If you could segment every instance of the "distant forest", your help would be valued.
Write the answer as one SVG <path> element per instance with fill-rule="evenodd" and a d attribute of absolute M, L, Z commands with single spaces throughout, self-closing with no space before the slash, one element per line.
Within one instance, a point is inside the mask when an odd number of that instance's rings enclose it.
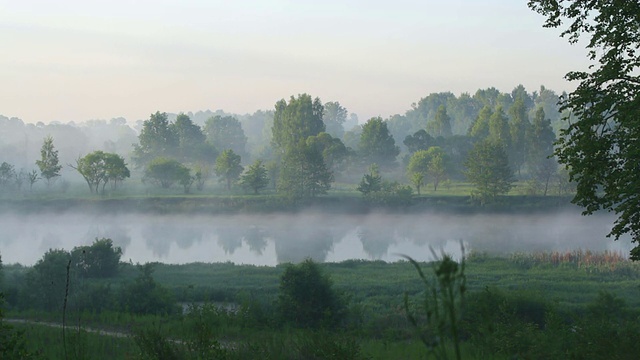
<path fill-rule="evenodd" d="M 270 110 L 259 110 L 251 114 L 230 114 L 221 110 L 192 112 L 177 114 L 154 112 L 149 118 L 132 124 L 122 117 L 109 120 L 89 120 L 83 123 L 61 122 L 26 124 L 18 118 L 0 116 L 0 191 L 17 187 L 24 189 L 28 174 L 43 173 L 36 162 L 43 161 L 43 143 L 50 139 L 59 159 L 60 173 L 54 175 L 73 183 L 85 180 L 92 192 L 105 191 L 108 179 L 89 179 L 82 170 L 90 167 L 90 162 L 103 161 L 102 154 L 117 154 L 128 167 L 115 181 L 131 177 L 164 187 L 181 183 L 186 191 L 201 190 L 214 173 L 227 190 L 243 188 L 249 192 L 282 188 L 298 198 L 326 193 L 333 183 L 359 184 L 358 189 L 365 195 L 372 179 L 382 182 L 371 191 L 381 190 L 384 176 L 391 191 L 400 192 L 411 183 L 410 191 L 415 191 L 428 184 L 435 192 L 439 185 L 448 181 L 469 181 L 480 187 L 474 180 L 474 165 L 481 164 L 483 156 L 506 156 L 503 178 L 507 185 L 488 196 L 508 192 L 511 183 L 518 180 L 533 181 L 532 190 L 547 193 L 551 179 L 558 174 L 558 165 L 552 157 L 555 134 L 563 127 L 557 101 L 563 96 L 543 86 L 531 93 L 519 84 L 508 94 L 492 87 L 458 95 L 448 92 L 432 93 L 416 102 L 403 114 L 397 114 L 385 119 L 375 117 L 360 124 L 357 115 L 350 112 L 337 101 L 322 103 L 320 99 L 304 94 L 281 100 Z M 164 183 L 157 170 L 170 165 L 169 160 L 179 164 L 185 177 Z"/>

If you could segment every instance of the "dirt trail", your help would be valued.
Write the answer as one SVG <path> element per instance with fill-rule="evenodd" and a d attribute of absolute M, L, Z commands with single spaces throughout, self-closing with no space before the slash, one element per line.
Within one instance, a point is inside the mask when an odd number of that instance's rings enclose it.
<path fill-rule="evenodd" d="M 2 320 L 8 323 L 21 324 L 29 324 L 49 327 L 62 329 L 62 324 L 60 323 L 40 321 L 24 319 L 8 318 Z M 132 334 L 123 332 L 100 329 L 85 327 L 83 325 L 80 329 L 89 333 L 92 333 L 104 336 L 118 337 L 123 338 L 132 336 Z M 79 329 L 75 326 L 71 325 L 67 325 L 67 331 L 71 332 Z"/>

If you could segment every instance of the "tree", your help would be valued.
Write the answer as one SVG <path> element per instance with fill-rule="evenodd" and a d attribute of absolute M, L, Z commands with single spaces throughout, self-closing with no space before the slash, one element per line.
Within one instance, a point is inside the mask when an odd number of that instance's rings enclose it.
<path fill-rule="evenodd" d="M 416 188 L 418 195 L 420 195 L 420 190 L 422 186 L 427 175 L 429 162 L 429 158 L 427 150 L 421 150 L 414 153 L 411 157 L 408 164 L 407 169 L 407 173 L 411 181 Z"/>
<path fill-rule="evenodd" d="M 448 171 L 447 170 L 447 159 L 446 155 L 442 149 L 438 147 L 432 147 L 427 150 L 428 155 L 430 159 L 428 166 L 427 173 L 432 180 L 434 189 L 433 187 L 434 192 L 436 192 L 440 182 L 446 179 Z"/>
<path fill-rule="evenodd" d="M 201 128 L 196 124 L 186 115 L 182 113 L 177 116 L 175 123 L 169 124 L 169 130 L 176 134 L 178 140 L 177 144 L 176 155 L 180 161 L 188 163 L 211 163 L 216 157 L 218 153 L 215 147 L 210 144 L 206 143 L 206 138 Z"/>
<path fill-rule="evenodd" d="M 424 179 L 432 178 L 434 186 L 434 191 L 437 191 L 439 183 L 447 177 L 447 158 L 442 148 L 434 146 L 426 150 L 417 151 L 412 156 L 407 167 L 407 172 L 415 187 L 419 195 L 420 191 L 419 185 L 418 187 L 414 181 L 420 180 L 419 173 L 422 177 L 422 183 L 424 183 Z"/>
<path fill-rule="evenodd" d="M 468 179 L 477 188 L 472 193 L 472 197 L 476 198 L 483 204 L 493 201 L 498 195 L 507 193 L 511 189 L 513 181 L 513 172 L 509 166 L 508 159 L 504 146 L 499 142 L 488 140 L 484 140 L 475 144 L 474 148 L 471 150 L 465 163 L 466 170 L 465 174 Z"/>
<path fill-rule="evenodd" d="M 388 169 L 394 167 L 396 158 L 400 151 L 388 129 L 386 123 L 379 117 L 375 117 L 368 120 L 363 126 L 358 148 L 358 152 L 367 164 L 377 163 L 382 168 Z"/>
<path fill-rule="evenodd" d="M 106 278 L 115 276 L 118 272 L 122 250 L 120 247 L 114 247 L 112 239 L 104 238 L 100 239 L 96 238 L 92 245 L 75 247 L 71 252 L 71 256 L 72 264 L 85 276 L 89 278 Z"/>
<path fill-rule="evenodd" d="M 328 102 L 324 104 L 323 122 L 325 123 L 326 132 L 332 136 L 337 138 L 341 138 L 344 133 L 344 129 L 343 125 L 346 121 L 348 113 L 347 109 L 341 106 L 339 102 Z"/>
<path fill-rule="evenodd" d="M 235 117 L 229 116 L 223 116 L 217 115 L 206 120 L 204 128 L 204 132 L 209 142 L 218 149 L 230 149 L 242 157 L 246 157 L 246 150 L 247 138 L 240 122 Z"/>
<path fill-rule="evenodd" d="M 15 182 L 16 178 L 16 174 L 14 166 L 4 161 L 0 166 L 0 190 L 7 188 Z"/>
<path fill-rule="evenodd" d="M 133 158 L 134 162 L 140 167 L 148 165 L 151 160 L 158 157 L 171 157 L 175 156 L 180 142 L 179 136 L 174 127 L 170 126 L 168 119 L 168 114 L 157 112 L 155 114 L 151 114 L 149 119 L 144 121 L 143 126 L 138 137 L 140 143 L 134 145 Z"/>
<path fill-rule="evenodd" d="M 111 153 L 104 153 L 105 160 L 106 176 L 108 182 L 111 182 L 112 189 L 116 189 L 119 181 L 121 182 L 130 177 L 130 172 L 125 161 L 123 157 L 117 154 Z"/>
<path fill-rule="evenodd" d="M 530 0 L 528 4 L 530 8 L 546 17 L 545 27 L 554 28 L 565 26 L 560 36 L 567 37 L 570 43 L 577 43 L 582 36 L 587 37 L 588 59 L 593 62 L 588 71 L 572 71 L 566 75 L 566 80 L 579 82 L 577 88 L 562 101 L 560 111 L 570 110 L 572 120 L 560 134 L 556 151 L 559 161 L 570 169 L 570 179 L 577 183 L 577 191 L 573 202 L 585 208 L 583 215 L 591 214 L 601 209 L 615 212 L 618 217 L 609 235 L 617 239 L 625 233 L 631 234 L 632 242 L 640 242 L 640 182 L 638 162 L 640 155 L 640 94 L 640 56 L 638 50 L 640 46 L 640 4 L 636 1 L 588 1 L 560 2 L 556 0 Z M 631 259 L 640 260 L 640 245 L 631 250 Z"/>
<path fill-rule="evenodd" d="M 341 140 L 330 135 L 327 133 L 323 132 L 315 136 L 309 136 L 306 140 L 307 145 L 315 148 L 322 154 L 323 160 L 328 169 L 330 169 L 333 173 L 339 171 L 345 168 L 350 154 L 350 150 L 346 148 Z"/>
<path fill-rule="evenodd" d="M 122 310 L 135 314 L 143 315 L 144 314 L 170 315 L 176 313 L 178 310 L 171 292 L 166 288 L 155 282 L 153 275 L 153 264 L 148 263 L 146 264 L 137 266 L 140 273 L 133 283 L 127 284 L 122 287 L 120 298 Z"/>
<path fill-rule="evenodd" d="M 220 154 L 216 160 L 215 167 L 215 171 L 216 175 L 220 177 L 221 181 L 226 182 L 227 190 L 231 191 L 231 184 L 238 179 L 240 175 L 244 170 L 240 163 L 241 163 L 241 157 L 233 152 L 231 149 L 227 149 Z"/>
<path fill-rule="evenodd" d="M 241 183 L 244 187 L 252 189 L 256 195 L 261 189 L 266 188 L 269 183 L 269 179 L 266 168 L 262 160 L 256 160 L 253 164 L 249 166 L 245 172 L 241 177 Z"/>
<path fill-rule="evenodd" d="M 447 114 L 445 105 L 440 105 L 437 110 L 434 120 L 427 123 L 427 129 L 430 134 L 434 137 L 448 137 L 452 135 L 451 124 L 451 118 Z"/>
<path fill-rule="evenodd" d="M 321 151 L 316 147 L 307 145 L 305 141 L 301 141 L 298 145 L 288 150 L 285 154 L 282 161 L 282 167 L 280 171 L 280 180 L 278 183 L 278 191 L 294 199 L 307 198 L 312 198 L 325 193 L 329 190 L 334 179 L 332 172 L 326 167 Z"/>
<path fill-rule="evenodd" d="M 531 125 L 528 118 L 525 102 L 521 94 L 515 101 L 509 111 L 511 119 L 509 124 L 510 132 L 510 138 L 511 148 L 509 149 L 510 163 L 518 173 L 525 162 L 527 153 L 527 136 Z"/>
<path fill-rule="evenodd" d="M 60 249 L 49 249 L 43 256 L 29 271 L 27 275 L 27 285 L 30 290 L 26 295 L 28 299 L 28 303 L 34 307 L 50 311 L 61 311 L 65 295 L 66 279 L 67 274 L 66 270 L 70 260 L 70 255 L 67 251 Z"/>
<path fill-rule="evenodd" d="M 84 178 L 92 193 L 98 193 L 100 185 L 102 184 L 102 191 L 104 194 L 104 188 L 109 181 L 112 181 L 112 187 L 115 188 L 118 181 L 122 181 L 126 178 L 130 177 L 130 173 L 123 158 L 116 154 L 106 153 L 102 151 L 95 151 L 76 160 L 76 166 L 69 165 L 79 172 Z"/>
<path fill-rule="evenodd" d="M 498 106 L 495 111 L 491 116 L 489 120 L 489 129 L 488 138 L 494 142 L 498 142 L 502 144 L 506 150 L 511 147 L 511 137 L 508 119 L 503 110 L 502 106 Z"/>
<path fill-rule="evenodd" d="M 366 196 L 370 193 L 382 190 L 382 179 L 379 173 L 378 165 L 374 163 L 369 167 L 369 173 L 364 175 L 362 179 L 357 188 L 357 190 Z"/>
<path fill-rule="evenodd" d="M 428 133 L 423 129 L 416 131 L 413 135 L 407 135 L 404 140 L 403 143 L 407 148 L 410 154 L 412 154 L 420 150 L 426 150 L 435 144 L 435 139 Z"/>
<path fill-rule="evenodd" d="M 295 98 L 292 95 L 288 103 L 283 99 L 279 101 L 275 104 L 274 122 L 272 129 L 272 140 L 274 144 L 282 153 L 286 152 L 289 148 L 296 147 L 301 140 L 305 140 L 310 136 L 314 136 L 326 130 L 322 117 L 324 113 L 324 108 L 319 98 L 312 99 L 310 95 L 306 94 L 302 94 Z"/>
<path fill-rule="evenodd" d="M 29 183 L 30 187 L 30 191 L 32 191 L 33 186 L 40 178 L 37 171 L 36 170 L 32 170 L 32 171 L 27 173 L 27 179 Z"/>
<path fill-rule="evenodd" d="M 42 178 L 46 179 L 48 187 L 51 183 L 55 178 L 60 176 L 60 171 L 62 167 L 59 163 L 58 152 L 55 148 L 53 144 L 53 139 L 50 135 L 44 139 L 43 144 L 41 148 L 41 159 L 36 161 L 36 165 L 39 167 L 41 174 Z"/>
<path fill-rule="evenodd" d="M 475 139 L 480 140 L 486 139 L 489 135 L 489 124 L 490 120 L 493 115 L 492 107 L 485 105 L 480 111 L 477 117 L 474 122 L 469 129 L 468 134 Z"/>
<path fill-rule="evenodd" d="M 547 195 L 549 184 L 553 176 L 557 170 L 557 163 L 553 155 L 554 149 L 555 135 L 551 127 L 550 120 L 546 118 L 545 112 L 543 106 L 539 105 L 535 113 L 531 129 L 528 133 L 528 155 L 527 157 L 529 169 L 533 176 L 535 181 L 543 185 L 543 194 Z"/>
<path fill-rule="evenodd" d="M 322 272 L 319 266 L 309 258 L 298 265 L 288 264 L 285 269 L 280 279 L 278 306 L 283 320 L 299 327 L 317 328 L 322 327 L 333 327 L 339 324 L 345 310 L 344 303 L 335 291 L 330 278 Z"/>
<path fill-rule="evenodd" d="M 169 188 L 174 184 L 187 182 L 191 177 L 189 168 L 175 160 L 161 157 L 152 160 L 146 167 L 143 178 L 143 182 L 149 181 L 157 184 L 163 188 Z"/>

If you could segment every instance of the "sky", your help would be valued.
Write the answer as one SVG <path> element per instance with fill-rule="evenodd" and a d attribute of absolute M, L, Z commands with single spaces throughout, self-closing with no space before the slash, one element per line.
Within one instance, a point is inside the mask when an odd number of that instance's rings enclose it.
<path fill-rule="evenodd" d="M 252 113 L 259 109 L 272 109 L 278 100 L 305 92 L 324 101 L 338 101 L 362 121 L 374 116 L 402 114 L 422 98 L 433 92 L 450 91 L 457 95 L 492 86 L 508 93 L 520 83 L 531 93 L 542 85 L 559 92 L 572 90 L 575 86 L 562 78 L 569 71 L 588 67 L 583 46 L 569 44 L 559 36 L 559 30 L 542 28 L 544 18 L 528 9 L 525 0 L 394 0 L 323 0 L 153 1 L 85 0 L 29 1 L 0 0 L 0 114 L 32 123 L 58 121 L 63 122 L 124 117 L 132 123 L 157 111 L 172 113 L 220 109 L 234 113 Z"/>

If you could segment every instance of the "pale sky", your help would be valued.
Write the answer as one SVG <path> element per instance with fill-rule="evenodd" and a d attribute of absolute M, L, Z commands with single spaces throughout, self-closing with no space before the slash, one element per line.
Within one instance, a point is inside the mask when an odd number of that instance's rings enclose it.
<path fill-rule="evenodd" d="M 584 47 L 570 45 L 558 36 L 559 30 L 542 28 L 543 18 L 526 7 L 526 0 L 395 0 L 346 0 L 182 1 L 0 0 L 0 115 L 22 118 L 25 122 L 76 121 L 124 117 L 131 122 L 147 118 L 154 111 L 179 112 L 222 109 L 234 113 L 251 113 L 259 109 L 272 109 L 277 100 L 306 92 L 325 101 L 337 101 L 364 120 L 373 116 L 385 117 L 408 110 L 412 103 L 433 92 L 450 91 L 457 95 L 492 86 L 508 92 L 521 83 L 531 92 L 543 85 L 559 92 L 574 88 L 562 78 L 569 70 L 584 69 L 587 65 Z"/>

